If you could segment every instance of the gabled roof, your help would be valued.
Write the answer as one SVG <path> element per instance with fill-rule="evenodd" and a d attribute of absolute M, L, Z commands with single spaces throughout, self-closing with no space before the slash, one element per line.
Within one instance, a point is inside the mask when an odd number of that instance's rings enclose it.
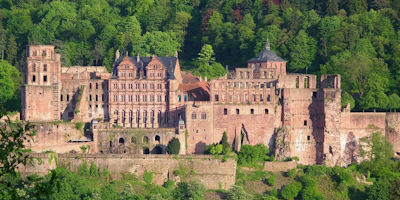
<path fill-rule="evenodd" d="M 265 62 L 270 61 L 281 62 L 285 62 L 285 60 L 278 56 L 275 52 L 271 51 L 269 42 L 267 40 L 265 49 L 259 52 L 257 57 L 251 58 L 252 59 L 248 60 L 248 63 Z"/>
<path fill-rule="evenodd" d="M 175 79 L 174 72 L 176 63 L 177 63 L 178 58 L 174 57 L 157 57 L 158 60 L 165 66 L 166 70 L 166 75 L 167 79 Z M 129 56 L 130 61 L 138 68 L 138 73 L 142 70 L 146 70 L 147 65 L 150 63 L 153 57 L 131 57 Z M 124 58 L 125 57 L 121 56 L 114 62 L 113 67 L 113 74 L 112 78 L 116 78 L 116 73 L 117 67 L 123 60 Z"/>

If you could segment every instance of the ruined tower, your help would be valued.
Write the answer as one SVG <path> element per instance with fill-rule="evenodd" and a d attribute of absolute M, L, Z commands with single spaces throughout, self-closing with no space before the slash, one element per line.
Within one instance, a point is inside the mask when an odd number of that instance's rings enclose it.
<path fill-rule="evenodd" d="M 60 104 L 59 97 L 61 85 L 60 81 L 61 79 L 61 70 L 60 55 L 55 53 L 54 46 L 48 45 L 31 45 L 27 47 L 27 51 L 24 73 L 24 84 L 22 88 L 22 96 L 21 100 L 22 110 L 21 120 L 36 121 L 52 121 L 60 119 Z"/>

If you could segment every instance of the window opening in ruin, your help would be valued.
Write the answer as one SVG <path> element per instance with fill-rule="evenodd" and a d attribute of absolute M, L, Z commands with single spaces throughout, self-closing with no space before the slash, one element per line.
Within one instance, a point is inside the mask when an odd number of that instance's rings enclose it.
<path fill-rule="evenodd" d="M 92 89 L 92 83 L 89 83 L 89 89 Z"/>
<path fill-rule="evenodd" d="M 250 109 L 250 113 L 253 114 L 254 114 L 254 109 Z"/>
<path fill-rule="evenodd" d="M 43 81 L 46 82 L 47 82 L 47 75 L 43 76 Z"/>
<path fill-rule="evenodd" d="M 65 100 L 69 101 L 69 95 L 67 95 L 67 99 Z"/>
<path fill-rule="evenodd" d="M 219 96 L 217 95 L 215 95 L 215 101 L 219 101 Z"/>
<path fill-rule="evenodd" d="M 296 77 L 296 88 L 299 88 L 299 77 Z"/>
<path fill-rule="evenodd" d="M 125 148 L 123 152 L 125 155 L 127 152 Z"/>
<path fill-rule="evenodd" d="M 307 136 L 307 140 L 309 141 L 310 140 L 310 136 Z"/>
<path fill-rule="evenodd" d="M 181 102 L 181 95 L 178 95 L 178 101 Z"/>
<path fill-rule="evenodd" d="M 264 95 L 260 94 L 260 101 L 263 101 L 263 96 Z"/>
<path fill-rule="evenodd" d="M 61 93 L 60 100 L 61 101 L 63 101 L 63 95 Z"/>
<path fill-rule="evenodd" d="M 92 95 L 89 95 L 89 101 L 92 101 Z"/>
<path fill-rule="evenodd" d="M 227 108 L 224 108 L 224 115 L 227 115 L 228 112 Z"/>
<path fill-rule="evenodd" d="M 131 138 L 131 143 L 134 144 L 136 143 L 136 138 L 134 137 Z"/>
<path fill-rule="evenodd" d="M 307 120 L 304 120 L 304 126 L 307 126 Z"/>
<path fill-rule="evenodd" d="M 46 50 L 43 50 L 42 55 L 44 58 L 47 54 L 46 53 Z"/>
<path fill-rule="evenodd" d="M 186 103 L 187 99 L 187 95 L 184 95 L 184 100 Z"/>
<path fill-rule="evenodd" d="M 313 92 L 313 96 L 311 97 L 316 98 L 317 96 L 317 92 Z"/>
<path fill-rule="evenodd" d="M 143 154 L 149 154 L 150 153 L 149 148 L 145 147 L 144 149 L 143 147 Z"/>
<path fill-rule="evenodd" d="M 305 77 L 304 80 L 304 88 L 309 88 L 309 77 Z"/>
<path fill-rule="evenodd" d="M 96 83 L 96 89 L 98 89 L 98 83 Z"/>
<path fill-rule="evenodd" d="M 267 102 L 270 102 L 270 98 L 271 98 L 269 94 L 267 97 Z"/>
<path fill-rule="evenodd" d="M 155 141 L 158 145 L 160 142 L 160 136 L 156 135 L 155 137 Z"/>
<path fill-rule="evenodd" d="M 236 114 L 239 115 L 240 114 L 240 110 L 238 109 L 236 109 Z"/>
<path fill-rule="evenodd" d="M 47 64 L 44 64 L 43 69 L 44 72 L 47 72 Z"/>
<path fill-rule="evenodd" d="M 124 139 L 123 138 L 119 138 L 119 142 L 120 144 L 124 144 Z"/>
<path fill-rule="evenodd" d="M 143 142 L 144 144 L 148 144 L 149 142 L 149 138 L 146 136 L 143 137 Z"/>
<path fill-rule="evenodd" d="M 195 120 L 196 118 L 196 113 L 193 112 L 192 115 L 192 119 Z"/>
<path fill-rule="evenodd" d="M 95 107 L 98 108 L 98 104 L 96 104 Z"/>
<path fill-rule="evenodd" d="M 265 114 L 269 114 L 269 110 L 267 109 L 265 109 Z"/>
<path fill-rule="evenodd" d="M 98 95 L 96 95 L 95 98 L 96 101 L 98 101 Z"/>
<path fill-rule="evenodd" d="M 92 108 L 92 106 L 93 105 L 89 104 L 89 108 Z"/>
<path fill-rule="evenodd" d="M 111 149 L 112 145 L 112 141 L 109 142 L 109 146 Z"/>

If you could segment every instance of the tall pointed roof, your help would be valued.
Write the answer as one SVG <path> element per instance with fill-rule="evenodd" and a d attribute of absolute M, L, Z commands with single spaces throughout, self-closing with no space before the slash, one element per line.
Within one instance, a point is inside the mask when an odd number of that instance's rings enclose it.
<path fill-rule="evenodd" d="M 265 44 L 265 49 L 259 52 L 257 57 L 254 57 L 247 61 L 250 63 L 261 62 L 273 61 L 278 62 L 285 62 L 285 60 L 280 57 L 274 52 L 270 49 L 270 44 L 268 40 L 267 40 Z"/>

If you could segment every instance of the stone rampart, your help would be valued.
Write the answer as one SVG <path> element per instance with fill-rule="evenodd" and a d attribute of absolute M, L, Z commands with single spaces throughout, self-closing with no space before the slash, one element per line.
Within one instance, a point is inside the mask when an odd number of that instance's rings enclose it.
<path fill-rule="evenodd" d="M 216 159 L 211 156 L 201 155 L 186 156 L 168 155 L 158 155 L 106 154 L 57 154 L 57 165 L 56 163 L 54 157 L 49 154 L 34 154 L 34 158 L 41 158 L 36 163 L 25 168 L 20 168 L 20 172 L 26 175 L 28 174 L 37 173 L 40 175 L 46 174 L 57 166 L 63 166 L 75 171 L 82 163 L 86 161 L 90 167 L 91 163 L 95 163 L 101 170 L 106 168 L 110 171 L 112 178 L 121 178 L 122 174 L 127 173 L 131 173 L 141 178 L 145 170 L 153 172 L 154 176 L 153 182 L 160 185 L 169 179 L 175 181 L 192 180 L 196 179 L 203 183 L 206 188 L 211 189 L 220 189 L 218 188 L 229 189 L 235 183 L 236 169 L 236 160 L 230 159 L 224 162 L 220 159 Z"/>
<path fill-rule="evenodd" d="M 297 163 L 293 161 L 288 162 L 284 162 L 275 161 L 271 162 L 265 162 L 264 165 L 264 170 L 267 171 L 275 172 L 288 171 L 291 169 L 295 169 L 297 167 Z"/>

